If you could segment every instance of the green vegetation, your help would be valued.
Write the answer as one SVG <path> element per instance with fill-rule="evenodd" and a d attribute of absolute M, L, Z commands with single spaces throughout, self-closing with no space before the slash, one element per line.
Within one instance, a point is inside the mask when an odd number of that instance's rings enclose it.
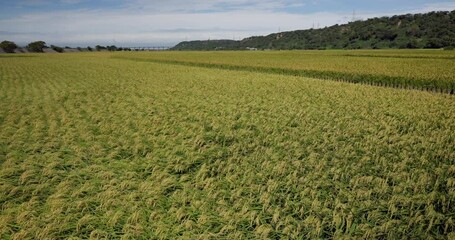
<path fill-rule="evenodd" d="M 119 49 L 114 45 L 110 46 L 108 46 L 106 47 L 108 51 L 116 51 Z"/>
<path fill-rule="evenodd" d="M 299 30 L 295 31 L 276 33 L 265 36 L 252 37 L 244 39 L 240 41 L 226 40 L 193 41 L 180 43 L 173 48 L 175 50 L 234 50 L 250 48 L 265 49 L 279 49 L 283 50 L 300 49 L 376 49 L 399 48 L 441 48 L 455 46 L 455 11 L 449 12 L 432 12 L 424 14 L 411 14 L 369 19 L 364 21 L 357 21 L 346 24 L 333 26 L 320 29 Z"/>
<path fill-rule="evenodd" d="M 53 45 L 51 45 L 51 49 L 52 49 L 57 52 L 59 53 L 63 53 L 64 51 L 65 50 L 61 47 Z"/>
<path fill-rule="evenodd" d="M 25 54 L 20 57 L 4 55 L 0 59 L 0 239 L 7 239 L 251 239 L 327 239 L 442 239 L 455 237 L 454 213 L 455 209 L 455 99 L 453 95 L 354 84 L 278 74 L 176 65 L 124 59 L 164 59 L 194 62 L 202 62 L 201 57 L 229 61 L 230 53 L 220 52 L 197 56 L 186 53 L 89 52 L 73 54 Z M 430 76 L 442 75 L 441 79 L 453 79 L 449 56 L 451 51 L 429 51 L 424 53 L 384 52 L 388 61 L 399 63 L 404 70 L 396 74 L 405 76 L 425 72 Z M 304 53 L 275 52 L 267 55 L 246 52 L 237 54 L 238 64 L 254 59 L 256 65 L 281 59 L 287 65 L 294 53 L 305 59 Z M 365 59 L 378 62 L 378 70 L 364 69 L 364 64 L 346 71 L 369 71 L 387 73 L 385 62 L 373 52 L 359 52 L 363 57 L 343 57 L 355 62 Z M 331 57 L 310 55 L 319 64 Z M 419 73 L 408 73 L 409 64 L 422 64 L 414 69 Z M 440 61 L 444 66 L 434 69 L 430 61 Z M 334 62 L 320 66 L 326 68 Z"/>
<path fill-rule="evenodd" d="M 97 45 L 95 47 L 96 51 L 106 50 L 107 48 L 103 46 Z"/>
<path fill-rule="evenodd" d="M 294 51 L 234 52 L 230 51 L 218 52 L 160 52 L 153 54 L 144 53 L 115 55 L 116 58 L 128 59 L 138 61 L 146 61 L 191 66 L 260 72 L 309 77 L 375 85 L 426 90 L 453 93 L 455 89 L 455 53 L 451 51 L 419 50 L 405 50 L 343 51 Z"/>
<path fill-rule="evenodd" d="M 4 41 L 0 43 L 0 48 L 4 50 L 7 53 L 14 53 L 14 50 L 18 48 L 18 47 L 14 42 L 8 41 Z"/>
<path fill-rule="evenodd" d="M 182 42 L 173 47 L 172 50 L 194 50 L 198 51 L 203 50 L 238 50 L 242 48 L 239 41 L 229 40 L 210 40 L 206 41 L 204 40 L 200 40 L 198 41 L 188 41 Z"/>
<path fill-rule="evenodd" d="M 47 47 L 45 42 L 43 41 L 34 41 L 36 42 L 32 42 L 27 45 L 27 49 L 32 52 L 41 53 L 43 52 L 43 49 Z"/>

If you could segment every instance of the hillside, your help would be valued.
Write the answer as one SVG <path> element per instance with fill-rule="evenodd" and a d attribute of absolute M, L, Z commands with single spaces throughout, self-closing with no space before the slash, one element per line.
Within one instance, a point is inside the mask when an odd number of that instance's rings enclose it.
<path fill-rule="evenodd" d="M 189 41 L 181 42 L 171 49 L 176 50 L 239 50 L 248 48 L 285 50 L 296 49 L 376 49 L 399 48 L 442 48 L 455 46 L 455 11 L 433 12 L 423 14 L 410 14 L 387 17 L 374 18 L 363 21 L 356 21 L 341 25 L 336 25 L 319 29 L 300 30 L 270 34 L 266 36 L 257 36 L 246 38 L 240 41 L 228 40 Z"/>

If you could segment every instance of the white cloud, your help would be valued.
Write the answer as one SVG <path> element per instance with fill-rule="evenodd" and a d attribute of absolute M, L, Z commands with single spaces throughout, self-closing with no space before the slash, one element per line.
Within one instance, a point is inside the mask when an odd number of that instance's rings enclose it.
<path fill-rule="evenodd" d="M 455 9 L 455 2 L 442 2 L 438 3 L 433 3 L 425 4 L 423 8 L 415 10 L 418 11 L 424 12 L 439 11 L 451 11 Z"/>
<path fill-rule="evenodd" d="M 322 27 L 337 24 L 345 23 L 351 19 L 352 12 L 318 12 L 310 14 L 299 14 L 271 11 L 279 6 L 289 6 L 289 4 L 304 4 L 300 1 L 244 0 L 236 0 L 230 1 L 232 9 L 221 11 L 225 0 L 215 0 L 211 1 L 201 0 L 193 1 L 192 11 L 182 11 L 188 7 L 189 3 L 173 0 L 164 3 L 141 0 L 135 1 L 146 9 L 138 10 L 131 7 L 120 10 L 101 11 L 84 9 L 68 11 L 26 14 L 0 21 L 0 32 L 6 33 L 4 37 L 20 43 L 25 43 L 36 40 L 43 40 L 51 44 L 80 45 L 108 44 L 127 45 L 150 45 L 173 44 L 186 40 L 211 39 L 239 39 L 255 35 L 265 35 L 279 30 L 284 31 L 310 28 L 314 25 Z M 427 4 L 421 9 L 403 12 L 357 14 L 357 18 L 364 19 L 381 16 L 401 14 L 409 12 L 426 12 L 434 10 L 455 9 L 455 3 L 445 3 L 441 4 Z M 246 9 L 241 9 L 242 4 L 253 3 Z M 264 2 L 263 8 L 254 9 L 255 4 L 259 5 Z M 161 11 L 145 10 L 154 6 Z M 203 11 L 219 7 L 220 11 Z M 77 0 L 60 0 L 64 1 L 79 1 Z M 237 10 L 235 6 L 239 6 Z"/>
<path fill-rule="evenodd" d="M 75 4 L 80 3 L 84 0 L 61 0 L 58 2 L 65 4 Z"/>
<path fill-rule="evenodd" d="M 138 9 L 156 12 L 168 13 L 173 12 L 204 12 L 208 11 L 213 12 L 222 12 L 236 10 L 269 10 L 269 11 L 287 7 L 303 6 L 306 1 L 298 0 L 194 0 L 190 1 L 172 0 L 163 1 L 147 0 L 134 0 L 126 2 L 125 7 L 132 9 Z"/>
<path fill-rule="evenodd" d="M 127 12 L 115 12 L 79 11 L 77 12 L 65 12 L 42 14 L 31 14 L 8 20 L 0 20 L 0 26 L 12 26 L 10 27 L 2 27 L 0 30 L 14 32 L 40 32 L 41 34 L 33 36 L 33 39 L 29 39 L 30 35 L 24 34 L 15 36 L 18 41 L 29 41 L 39 38 L 54 42 L 83 43 L 93 43 L 98 42 L 111 43 L 114 38 L 117 43 L 149 42 L 154 43 L 170 42 L 175 43 L 186 39 L 190 40 L 201 39 L 222 39 L 242 38 L 254 35 L 261 35 L 276 32 L 280 27 L 281 31 L 310 28 L 315 20 L 322 26 L 329 25 L 340 20 L 342 16 L 331 13 L 319 13 L 303 15 L 286 13 L 261 11 L 236 11 L 213 13 L 161 13 L 149 14 L 145 13 L 139 14 Z"/>
<path fill-rule="evenodd" d="M 87 0 L 17 0 L 12 2 L 6 3 L 9 5 L 13 4 L 13 5 L 21 7 L 30 7 L 47 5 L 64 4 L 68 4 L 70 5 L 80 3 Z"/>

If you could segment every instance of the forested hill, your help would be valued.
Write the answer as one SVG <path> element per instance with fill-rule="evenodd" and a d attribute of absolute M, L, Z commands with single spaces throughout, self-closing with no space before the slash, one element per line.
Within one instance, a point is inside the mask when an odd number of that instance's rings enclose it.
<path fill-rule="evenodd" d="M 455 47 L 455 11 L 447 12 L 432 12 L 424 14 L 411 14 L 388 17 L 374 18 L 363 21 L 356 21 L 341 25 L 336 25 L 319 29 L 300 30 L 285 32 L 271 34 L 267 36 L 258 36 L 246 38 L 240 41 L 226 40 L 186 41 L 178 44 L 171 49 L 176 50 L 238 50 L 251 48 L 264 49 L 280 49 L 284 50 L 295 49 L 376 49 L 399 48 L 451 48 Z"/>

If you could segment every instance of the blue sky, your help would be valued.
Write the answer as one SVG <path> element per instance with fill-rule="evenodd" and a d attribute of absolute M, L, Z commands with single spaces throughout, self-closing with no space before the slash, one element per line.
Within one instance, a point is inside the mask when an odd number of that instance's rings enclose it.
<path fill-rule="evenodd" d="M 176 0 L 159 1 L 151 0 L 5 0 L 0 0 L 0 40 L 10 40 L 22 44 L 37 40 L 43 40 L 50 44 L 75 46 L 100 45 L 137 46 L 172 45 L 185 40 L 210 39 L 240 39 L 254 35 L 264 35 L 274 32 L 327 26 L 345 23 L 352 20 L 354 11 L 356 20 L 407 13 L 422 13 L 432 11 L 448 11 L 455 10 L 455 1 L 393 0 L 377 0 L 371 1 L 349 0 L 342 1 L 328 0 L 199 0 L 188 1 Z"/>

